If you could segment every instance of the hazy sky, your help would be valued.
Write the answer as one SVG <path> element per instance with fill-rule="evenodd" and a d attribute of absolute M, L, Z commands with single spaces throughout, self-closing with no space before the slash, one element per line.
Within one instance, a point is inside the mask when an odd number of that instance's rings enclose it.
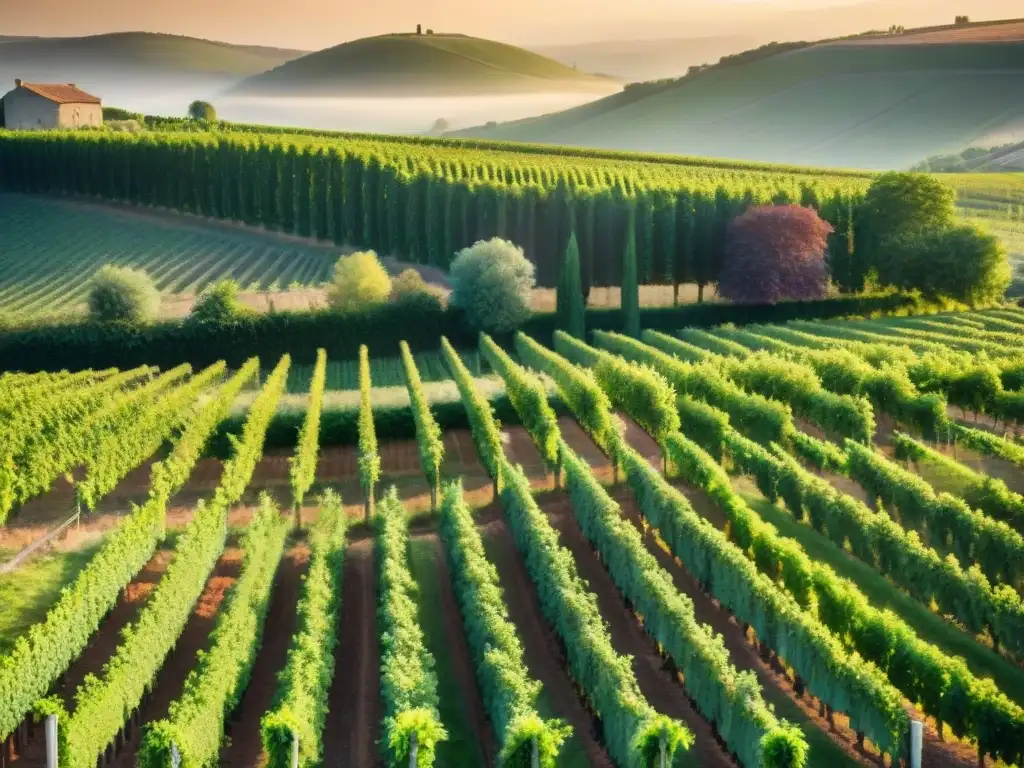
<path fill-rule="evenodd" d="M 70 36 L 133 30 L 157 31 L 243 43 L 317 49 L 364 36 L 414 28 L 417 22 L 440 31 L 455 31 L 522 44 L 572 42 L 612 39 L 679 38 L 729 33 L 752 33 L 781 40 L 820 37 L 897 24 L 909 26 L 952 22 L 954 14 L 966 12 L 977 20 L 1024 16 L 1022 0 L 0 0 L 0 35 Z"/>

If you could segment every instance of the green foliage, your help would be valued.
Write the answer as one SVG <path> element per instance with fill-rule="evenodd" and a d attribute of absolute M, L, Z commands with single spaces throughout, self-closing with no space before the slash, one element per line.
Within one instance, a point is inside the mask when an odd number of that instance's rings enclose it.
<path fill-rule="evenodd" d="M 416 735 L 418 747 L 417 765 L 429 768 L 434 764 L 436 743 L 447 738 L 437 710 L 438 699 L 434 660 L 426 648 L 423 634 L 418 622 L 414 594 L 416 586 L 408 566 L 407 552 L 408 534 L 406 514 L 393 487 L 380 502 L 376 543 L 381 655 L 381 691 L 384 708 L 382 750 L 387 765 L 391 768 L 407 765 L 411 738 Z"/>
<path fill-rule="evenodd" d="M 933 231 L 941 231 L 953 225 L 955 213 L 955 195 L 953 190 L 932 176 L 917 173 L 889 172 L 880 175 L 873 180 L 863 201 L 856 212 L 858 252 L 864 262 L 863 270 L 873 266 L 877 268 L 885 259 L 885 242 L 896 238 Z"/>
<path fill-rule="evenodd" d="M 964 502 L 946 493 L 936 494 L 930 485 L 916 474 L 904 469 L 873 449 L 847 441 L 846 445 L 848 474 L 872 496 L 881 500 L 888 510 L 898 511 L 902 526 L 919 531 L 940 552 L 952 552 L 964 567 L 976 563 L 989 580 L 1015 585 L 1024 583 L 1024 538 L 1004 522 L 995 520 L 980 512 L 972 509 Z"/>
<path fill-rule="evenodd" d="M 239 285 L 232 279 L 223 279 L 207 287 L 198 297 L 189 314 L 189 319 L 196 322 L 221 324 L 230 322 L 246 312 L 238 299 Z"/>
<path fill-rule="evenodd" d="M 336 263 L 332 280 L 327 289 L 327 300 L 330 308 L 343 313 L 357 313 L 385 303 L 391 294 L 392 286 L 390 277 L 374 251 L 362 251 L 343 256 Z"/>
<path fill-rule="evenodd" d="M 562 330 L 579 339 L 585 339 L 586 309 L 581 279 L 579 247 L 575 231 L 572 231 L 566 248 L 557 293 L 557 305 L 558 325 Z"/>
<path fill-rule="evenodd" d="M 116 602 L 121 588 L 149 561 L 163 532 L 164 513 L 168 500 L 187 480 L 209 436 L 230 408 L 239 390 L 258 371 L 258 361 L 253 359 L 217 391 L 216 395 L 188 418 L 169 455 L 152 466 L 149 499 L 140 507 L 135 507 L 124 523 L 106 538 L 101 548 L 64 592 L 42 622 L 32 627 L 0 662 L 0 733 L 10 733 L 29 710 L 34 700 L 45 693 L 53 681 L 65 671 L 86 645 L 99 624 Z"/>
<path fill-rule="evenodd" d="M 135 401 L 119 412 L 120 428 L 100 435 L 96 443 L 96 449 L 86 462 L 85 476 L 75 484 L 76 499 L 88 510 L 94 510 L 101 498 L 114 489 L 125 476 L 158 450 L 175 427 L 187 421 L 198 395 L 222 376 L 226 366 L 220 363 L 210 367 L 155 402 L 147 400 Z"/>
<path fill-rule="evenodd" d="M 807 745 L 801 733 L 778 721 L 761 697 L 760 686 L 753 672 L 742 673 L 732 666 L 722 640 L 696 621 L 692 601 L 676 588 L 671 577 L 645 548 L 639 533 L 622 515 L 619 507 L 594 477 L 589 467 L 563 443 L 566 485 L 575 515 L 585 536 L 599 552 L 614 581 L 624 596 L 644 619 L 644 627 L 653 640 L 675 661 L 688 692 L 705 718 L 714 722 L 719 734 L 743 765 L 802 766 L 806 764 Z M 627 464 L 645 461 L 628 448 Z M 769 744 L 774 744 L 770 754 L 765 754 Z"/>
<path fill-rule="evenodd" d="M 592 371 L 571 364 L 561 356 L 547 349 L 523 333 L 518 333 L 515 338 L 515 348 L 520 360 L 527 366 L 550 376 L 558 386 L 562 397 L 579 422 L 606 454 L 614 458 L 622 441 L 621 424 L 613 418 L 610 399 L 597 382 Z"/>
<path fill-rule="evenodd" d="M 186 679 L 182 696 L 171 704 L 167 718 L 149 724 L 139 750 L 139 765 L 144 768 L 167 765 L 170 760 L 169 744 L 173 743 L 178 749 L 182 765 L 188 768 L 201 768 L 217 761 L 227 719 L 245 692 L 260 645 L 275 574 L 283 553 L 289 526 L 268 494 L 264 492 L 242 543 L 243 562 L 239 578 L 234 582 L 210 638 L 208 647 Z"/>
<path fill-rule="evenodd" d="M 195 100 L 189 104 L 187 112 L 190 119 L 197 121 L 209 122 L 210 123 L 216 122 L 217 116 L 215 108 L 208 102 L 200 100 Z"/>
<path fill-rule="evenodd" d="M 1024 622 L 1024 603 L 1013 589 L 1005 586 L 992 586 L 976 566 L 964 570 L 952 555 L 944 557 L 934 550 L 923 545 L 916 534 L 907 531 L 883 512 L 875 512 L 856 499 L 838 492 L 826 481 L 806 471 L 780 450 L 769 451 L 733 433 L 728 439 L 728 450 L 735 472 L 753 476 L 764 496 L 773 502 L 781 498 L 795 518 L 811 526 L 819 533 L 826 536 L 841 550 L 847 547 L 852 554 L 895 583 L 928 608 L 934 603 L 941 615 L 954 617 L 971 634 L 989 633 L 996 644 L 1019 656 L 1024 650 L 1021 633 Z"/>
<path fill-rule="evenodd" d="M 262 454 L 263 438 L 286 381 L 288 358 L 283 358 L 252 405 L 234 456 L 225 464 L 220 483 L 209 503 L 200 503 L 185 533 L 178 541 L 174 559 L 134 625 L 124 633 L 122 642 L 100 677 L 88 677 L 76 694 L 76 707 L 72 717 L 62 721 L 68 752 L 60 756 L 61 764 L 68 766 L 91 767 L 123 725 L 128 714 L 137 708 L 185 625 L 226 542 L 228 508 L 241 497 Z M 162 765 L 157 755 L 170 747 L 154 737 L 140 753 L 141 765 Z M 157 504 L 162 512 L 167 500 L 164 496 Z"/>
<path fill-rule="evenodd" d="M 534 266 L 525 256 L 522 249 L 505 240 L 494 238 L 488 241 L 480 241 L 458 252 L 450 267 L 450 279 L 452 287 L 449 304 L 460 309 L 471 329 L 493 333 L 509 332 L 518 328 L 530 315 L 531 292 L 535 284 Z"/>
<path fill-rule="evenodd" d="M 468 417 L 471 432 L 482 462 L 493 480 L 496 493 L 501 491 L 502 483 L 502 470 L 504 462 L 504 448 L 500 425 L 495 418 L 491 403 L 482 396 L 475 385 L 471 374 L 446 338 L 442 338 L 441 343 L 442 353 L 448 365 L 457 386 Z"/>
<path fill-rule="evenodd" d="M 309 536 L 311 555 L 297 610 L 297 627 L 291 641 L 285 666 L 278 678 L 278 686 L 273 707 L 261 720 L 261 732 L 269 768 L 291 768 L 293 734 L 299 738 L 300 768 L 310 768 L 322 764 L 323 752 L 322 735 L 328 712 L 328 697 L 334 673 L 334 650 L 338 641 L 336 628 L 340 602 L 346 523 L 340 497 L 328 489 L 320 499 L 318 519 Z"/>
<path fill-rule="evenodd" d="M 986 431 L 965 427 L 954 423 L 951 427 L 951 434 L 954 441 L 958 444 L 982 454 L 997 457 L 1015 464 L 1020 467 L 1024 467 L 1024 446 L 1015 443 Z"/>
<path fill-rule="evenodd" d="M 595 334 L 595 341 L 604 348 L 617 353 L 628 359 L 651 365 L 671 382 L 679 395 L 703 401 L 727 413 L 732 424 L 740 431 L 758 441 L 787 443 L 788 437 L 795 429 L 789 407 L 756 394 L 747 393 L 727 378 L 719 367 L 712 362 L 687 363 L 673 356 L 676 352 L 687 355 L 686 343 L 656 332 L 644 331 L 643 343 L 612 334 Z"/>
<path fill-rule="evenodd" d="M 698 582 L 711 590 L 717 599 L 741 621 L 751 624 L 760 640 L 778 652 L 783 660 L 805 681 L 813 694 L 851 717 L 851 727 L 866 734 L 882 751 L 899 756 L 910 725 L 899 694 L 879 671 L 845 649 L 839 639 L 797 601 L 808 597 L 810 564 L 795 546 L 773 539 L 774 530 L 759 521 L 731 489 L 728 477 L 710 455 L 678 434 L 669 437 L 666 448 L 673 466 L 688 484 L 704 490 L 730 518 L 733 542 L 695 512 L 686 498 L 633 451 L 625 452 L 625 475 L 643 515 Z M 757 538 L 757 567 L 746 553 Z M 761 563 L 771 565 L 770 576 L 758 572 Z M 780 574 L 788 591 L 774 582 Z"/>
<path fill-rule="evenodd" d="M 536 700 L 542 685 L 529 677 L 523 655 L 523 650 L 505 606 L 496 569 L 486 558 L 482 539 L 463 496 L 460 481 L 445 485 L 441 510 L 441 533 L 452 567 L 454 589 L 474 659 L 477 681 L 491 722 L 495 728 L 500 750 L 499 763 L 504 766 L 529 766 L 535 742 L 541 767 L 554 768 L 562 744 L 571 733 L 571 728 L 558 721 L 543 721 L 536 710 Z"/>
<path fill-rule="evenodd" d="M 490 366 L 500 375 L 505 384 L 507 396 L 533 439 L 546 465 L 557 472 L 560 466 L 559 445 L 560 432 L 556 415 L 548 400 L 548 393 L 538 378 L 516 363 L 487 334 L 480 334 L 480 350 Z"/>
<path fill-rule="evenodd" d="M 973 225 L 911 233 L 886 241 L 879 266 L 879 276 L 883 283 L 905 290 L 919 290 L 928 299 L 946 297 L 973 306 L 987 304 L 1001 299 L 1012 279 L 1012 271 L 1005 247 L 997 238 Z"/>
<path fill-rule="evenodd" d="M 319 452 L 320 423 L 326 376 L 327 357 L 324 349 L 318 350 L 309 390 L 309 400 L 304 421 L 297 438 L 295 454 L 289 458 L 289 473 L 293 504 L 298 509 L 302 507 L 304 497 L 314 483 Z"/>
<path fill-rule="evenodd" d="M 623 333 L 636 339 L 640 335 L 639 282 L 636 245 L 635 218 L 631 209 L 626 234 L 626 239 L 622 259 L 622 273 L 621 304 L 623 316 Z"/>
<path fill-rule="evenodd" d="M 108 264 L 100 269 L 91 279 L 88 300 L 89 314 L 91 319 L 100 323 L 124 322 L 132 324 L 148 323 L 156 317 L 160 303 L 160 296 L 152 280 L 145 272 L 127 267 L 119 267 Z"/>
<path fill-rule="evenodd" d="M 360 347 L 359 359 L 360 373 L 360 404 L 358 428 L 358 458 L 359 480 L 365 496 L 367 517 L 373 514 L 377 484 L 381 474 L 381 459 L 378 452 L 377 440 L 374 425 L 374 417 L 372 401 L 372 385 L 370 373 L 368 348 L 364 345 Z"/>
<path fill-rule="evenodd" d="M 400 346 L 406 383 L 410 398 L 410 406 L 416 427 L 416 435 L 421 465 L 431 489 L 432 509 L 436 508 L 436 497 L 441 481 L 441 467 L 444 456 L 444 447 L 441 430 L 430 410 L 416 364 L 408 345 L 403 341 Z"/>
<path fill-rule="evenodd" d="M 676 406 L 676 393 L 669 381 L 661 374 L 646 364 L 628 363 L 618 356 L 590 347 L 584 343 L 560 332 L 555 333 L 555 350 L 575 363 L 592 368 L 596 380 L 614 404 L 626 411 L 634 420 L 660 443 L 671 433 L 679 431 L 680 421 Z"/>
<path fill-rule="evenodd" d="M 506 481 L 501 500 L 514 539 L 536 588 L 542 614 L 563 642 L 571 676 L 587 697 L 592 707 L 602 714 L 604 742 L 612 759 L 619 764 L 654 768 L 662 739 L 666 744 L 670 765 L 678 764 L 673 758 L 672 750 L 692 744 L 692 735 L 680 724 L 659 716 L 640 692 L 629 658 L 616 654 L 595 598 L 579 575 L 572 555 L 560 545 L 558 535 L 533 498 L 528 480 L 519 468 L 506 463 L 502 474 Z"/>

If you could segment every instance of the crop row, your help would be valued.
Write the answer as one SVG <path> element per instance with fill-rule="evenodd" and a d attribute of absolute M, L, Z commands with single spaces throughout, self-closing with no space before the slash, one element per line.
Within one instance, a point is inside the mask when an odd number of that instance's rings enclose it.
<path fill-rule="evenodd" d="M 8 654 L 0 658 L 0 736 L 11 733 L 33 705 L 66 670 L 85 647 L 103 619 L 116 602 L 119 591 L 149 560 L 163 534 L 165 509 L 170 498 L 187 480 L 209 437 L 230 409 L 240 389 L 258 371 L 258 361 L 254 358 L 219 389 L 217 393 L 189 419 L 168 456 L 152 466 L 149 499 L 140 507 L 135 507 L 129 517 L 107 539 L 82 571 L 63 593 L 43 621 L 33 626 Z"/>
<path fill-rule="evenodd" d="M 262 454 L 264 436 L 283 390 L 289 359 L 284 356 L 251 407 L 233 456 L 224 466 L 220 483 L 209 503 L 200 503 L 186 531 L 176 545 L 173 560 L 130 631 L 124 633 L 122 641 L 99 677 L 88 677 L 76 693 L 74 713 L 70 716 L 62 712 L 59 720 L 61 735 L 59 742 L 61 764 L 78 768 L 91 767 L 123 727 L 128 715 L 138 707 L 181 633 L 226 542 L 228 510 L 242 495 Z M 47 699 L 37 704 L 37 711 L 48 714 L 62 709 L 61 700 Z"/>
<path fill-rule="evenodd" d="M 904 622 L 894 615 L 875 610 L 852 583 L 841 581 L 828 567 L 813 563 L 795 542 L 780 538 L 773 527 L 760 519 L 733 490 L 726 475 L 713 459 L 678 433 L 665 440 L 671 461 L 688 481 L 709 493 L 730 519 L 730 534 L 744 551 L 749 551 L 758 568 L 780 580 L 803 607 L 817 606 L 817 617 L 866 659 L 877 664 L 911 701 L 918 702 L 926 712 L 949 723 L 955 732 L 977 740 L 981 754 L 991 754 L 1011 761 L 1019 759 L 1024 728 L 1024 710 L 1002 694 L 991 680 L 973 677 L 962 659 L 950 658 L 937 648 L 919 639 Z M 869 453 L 868 448 L 847 440 L 848 452 Z M 955 710 L 953 702 L 970 701 L 967 707 Z M 996 592 L 997 601 L 1007 595 Z M 877 638 L 888 640 L 880 647 Z"/>
<path fill-rule="evenodd" d="M 881 674 L 846 653 L 839 641 L 805 609 L 809 585 L 791 577 L 800 575 L 790 566 L 806 556 L 788 545 L 764 535 L 757 565 L 776 558 L 771 574 L 779 575 L 790 592 L 780 591 L 745 555 L 753 543 L 751 537 L 769 527 L 745 517 L 734 521 L 733 535 L 737 537 L 737 546 L 693 512 L 688 502 L 634 451 L 612 445 L 643 513 L 693 575 L 741 620 L 752 625 L 760 638 L 777 651 L 784 649 L 785 659 L 807 683 L 812 692 L 829 705 L 849 714 L 853 728 L 864 732 L 882 751 L 901 756 L 909 724 L 898 694 Z M 702 487 L 721 472 L 714 460 L 676 432 L 664 438 L 664 451 L 689 482 Z M 552 353 L 547 353 L 543 370 L 551 375 L 556 368 L 562 368 L 560 386 L 567 403 L 573 400 L 568 388 L 585 389 L 596 386 L 588 371 L 572 366 Z M 574 413 L 589 432 L 602 421 L 591 422 L 587 413 Z M 737 499 L 729 495 L 727 514 L 736 511 Z M 695 449 L 690 453 L 680 452 L 680 448 Z"/>
<path fill-rule="evenodd" d="M 640 278 L 645 282 L 706 284 L 715 280 L 722 260 L 721 226 L 751 204 L 786 201 L 814 206 L 848 238 L 849 210 L 863 195 L 864 180 L 762 173 L 716 171 L 667 166 L 618 166 L 512 154 L 443 152 L 377 142 L 331 142 L 296 136 L 221 134 L 88 135 L 36 132 L 32 136 L 10 133 L 0 136 L 1 182 L 6 190 L 85 195 L 170 208 L 403 255 L 410 261 L 446 267 L 455 252 L 477 240 L 500 236 L 513 240 L 536 260 L 540 285 L 554 286 L 570 223 L 575 222 L 587 285 L 619 285 L 622 252 L 633 219 Z"/>

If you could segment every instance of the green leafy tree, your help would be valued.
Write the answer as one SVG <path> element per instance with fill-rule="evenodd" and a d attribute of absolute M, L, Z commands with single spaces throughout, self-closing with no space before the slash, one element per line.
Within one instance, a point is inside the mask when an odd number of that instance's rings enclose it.
<path fill-rule="evenodd" d="M 880 269 L 886 253 L 886 242 L 926 232 L 943 230 L 953 226 L 955 217 L 955 194 L 951 189 L 932 176 L 920 173 L 890 172 L 881 175 L 873 182 L 855 215 L 859 262 L 865 274 L 872 267 Z"/>
<path fill-rule="evenodd" d="M 973 306 L 1000 300 L 1012 280 L 1012 272 L 1005 248 L 996 237 L 972 225 L 967 225 L 903 236 L 887 241 L 885 258 L 879 267 L 879 277 L 882 282 L 907 290 L 918 289 L 928 298 L 947 297 Z"/>
<path fill-rule="evenodd" d="M 238 300 L 239 286 L 234 280 L 224 279 L 213 284 L 205 289 L 200 295 L 191 309 L 189 317 L 192 321 L 212 323 L 223 323 L 232 321 L 246 314 L 246 310 Z"/>
<path fill-rule="evenodd" d="M 531 314 L 530 302 L 535 281 L 534 266 L 525 256 L 522 249 L 505 240 L 494 238 L 488 241 L 480 241 L 458 253 L 450 268 L 452 291 L 449 300 L 450 305 L 459 308 L 472 328 L 491 333 L 509 332 L 520 326 Z"/>
<path fill-rule="evenodd" d="M 341 312 L 358 312 L 385 303 L 391 294 L 392 286 L 390 277 L 374 251 L 363 251 L 341 257 L 335 266 L 332 283 L 328 286 L 327 295 L 328 304 L 334 309 Z"/>
<path fill-rule="evenodd" d="M 89 315 L 92 320 L 105 323 L 114 322 L 145 323 L 155 318 L 160 306 L 160 295 L 151 278 L 143 271 L 131 268 L 106 265 L 95 274 L 90 283 L 88 301 Z"/>
<path fill-rule="evenodd" d="M 557 294 L 558 327 L 577 338 L 585 339 L 585 304 L 582 290 L 580 256 L 576 233 L 572 232 L 565 253 Z"/>
<path fill-rule="evenodd" d="M 208 102 L 200 100 L 196 100 L 191 102 L 188 108 L 188 116 L 193 120 L 209 122 L 215 122 L 217 119 L 217 114 L 213 105 Z"/>
<path fill-rule="evenodd" d="M 621 304 L 624 320 L 624 330 L 626 334 L 635 338 L 640 336 L 640 311 L 635 218 L 631 215 L 628 220 L 623 257 L 621 299 Z"/>

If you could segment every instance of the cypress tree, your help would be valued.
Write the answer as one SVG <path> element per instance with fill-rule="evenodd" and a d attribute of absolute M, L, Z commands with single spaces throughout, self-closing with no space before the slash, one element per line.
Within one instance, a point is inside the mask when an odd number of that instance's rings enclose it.
<path fill-rule="evenodd" d="M 581 282 L 580 255 L 575 230 L 570 235 L 563 261 L 557 292 L 557 310 L 559 327 L 580 340 L 585 338 L 585 305 Z"/>
<path fill-rule="evenodd" d="M 638 270 L 636 244 L 636 226 L 634 209 L 631 207 L 628 214 L 622 270 L 621 305 L 624 322 L 624 334 L 636 338 L 640 337 L 640 316 Z"/>

